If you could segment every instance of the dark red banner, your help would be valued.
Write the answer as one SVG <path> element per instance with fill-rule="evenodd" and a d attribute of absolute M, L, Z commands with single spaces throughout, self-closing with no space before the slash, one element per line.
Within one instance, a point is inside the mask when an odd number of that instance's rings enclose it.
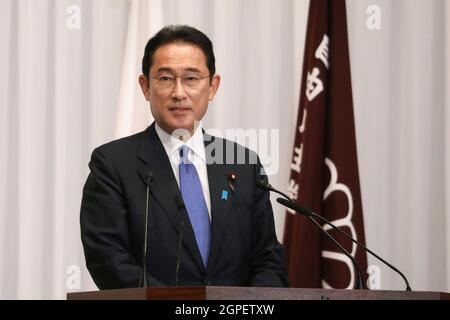
<path fill-rule="evenodd" d="M 350 70 L 345 0 L 312 0 L 310 4 L 305 49 L 300 100 L 288 193 L 291 198 L 308 207 L 338 226 L 341 230 L 349 234 L 360 242 L 365 243 L 363 218 L 358 169 Z M 356 270 L 350 259 L 321 234 L 319 230 L 305 217 L 288 212 L 286 219 L 284 239 L 290 280 L 293 287 L 356 288 Z M 366 253 L 334 230 L 330 230 L 328 226 L 323 227 L 338 240 L 357 261 L 364 282 L 366 281 L 367 259 Z"/>

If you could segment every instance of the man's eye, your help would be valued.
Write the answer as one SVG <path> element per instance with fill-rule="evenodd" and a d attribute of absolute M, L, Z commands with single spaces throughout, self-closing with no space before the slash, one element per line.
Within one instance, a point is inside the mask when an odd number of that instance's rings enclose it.
<path fill-rule="evenodd" d="M 159 80 L 161 81 L 165 81 L 164 82 L 172 80 L 172 78 L 168 76 L 160 76 Z"/>

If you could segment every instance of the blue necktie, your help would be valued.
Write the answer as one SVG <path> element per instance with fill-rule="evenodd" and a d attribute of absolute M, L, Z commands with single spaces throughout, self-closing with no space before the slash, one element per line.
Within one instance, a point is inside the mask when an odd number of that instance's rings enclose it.
<path fill-rule="evenodd" d="M 183 145 L 180 149 L 180 163 L 179 167 L 180 189 L 195 235 L 198 246 L 205 268 L 207 265 L 210 248 L 211 235 L 209 215 L 197 170 L 193 164 L 189 161 L 188 156 L 189 148 Z"/>

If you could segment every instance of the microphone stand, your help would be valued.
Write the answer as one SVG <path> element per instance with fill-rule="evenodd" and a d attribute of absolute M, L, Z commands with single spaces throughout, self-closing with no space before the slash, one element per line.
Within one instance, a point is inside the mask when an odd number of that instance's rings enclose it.
<path fill-rule="evenodd" d="M 330 222 L 325 218 L 313 212 L 311 209 L 305 208 L 290 200 L 283 199 L 278 197 L 277 202 L 278 202 L 306 216 L 312 220 L 317 221 L 312 218 L 313 217 L 317 218 L 330 226 L 351 241 L 361 247 L 382 262 L 398 273 L 402 277 L 406 284 L 406 291 L 412 291 L 408 281 L 404 275 L 399 270 L 389 263 L 376 254 L 358 241 L 340 229 Z"/>
<path fill-rule="evenodd" d="M 149 286 L 147 276 L 147 257 L 148 235 L 148 216 L 149 208 L 150 182 L 153 181 L 153 174 L 149 172 L 147 175 L 146 182 L 146 198 L 145 221 L 144 244 L 142 260 L 142 271 L 138 287 L 145 287 Z"/>
<path fill-rule="evenodd" d="M 289 203 L 296 207 L 294 208 L 290 207 L 290 208 L 308 217 L 312 216 L 322 221 L 327 224 L 342 235 L 368 252 L 373 256 L 399 274 L 403 279 L 406 285 L 406 291 L 411 291 L 411 288 L 407 279 L 402 272 L 379 256 L 372 251 L 364 245 L 346 233 L 322 216 L 315 213 L 310 209 L 302 206 L 295 202 L 282 192 L 274 188 L 268 183 L 264 181 L 259 181 L 256 186 L 266 190 L 275 192 L 281 195 L 288 200 Z M 278 198 L 277 202 L 282 203 L 278 200 L 284 201 L 284 199 Z M 315 221 L 312 217 L 311 219 Z M 287 206 L 286 204 L 283 205 Z"/>
<path fill-rule="evenodd" d="M 356 282 L 357 286 L 356 289 L 366 289 L 363 283 L 361 275 L 360 270 L 353 256 L 338 242 L 315 220 L 310 215 L 306 214 L 306 217 L 319 228 L 323 235 L 339 248 L 352 262 L 355 268 L 357 276 L 357 280 Z M 277 202 L 300 213 L 304 213 L 296 206 L 296 203 L 291 200 L 287 195 L 280 191 L 272 187 L 269 183 L 264 180 L 256 182 L 257 187 L 267 191 L 273 191 L 279 194 L 288 199 L 286 200 L 281 198 L 277 198 Z"/>
<path fill-rule="evenodd" d="M 366 289 L 363 284 L 363 283 L 359 267 L 356 262 L 356 261 L 352 255 L 334 238 L 314 219 L 313 219 L 311 215 L 306 215 L 307 218 L 318 227 L 322 234 L 341 250 L 352 262 L 355 268 L 357 276 L 357 283 L 356 281 L 357 286 L 356 289 Z M 300 213 L 301 213 L 299 210 L 288 201 L 282 198 L 277 198 L 277 202 Z"/>
<path fill-rule="evenodd" d="M 178 285 L 178 277 L 180 264 L 181 256 L 181 250 L 183 238 L 184 220 L 184 214 L 183 210 L 186 210 L 183 200 L 179 199 L 181 198 L 177 196 L 175 198 L 175 203 L 176 201 L 177 208 L 180 212 L 181 218 L 180 229 L 180 233 L 178 246 L 177 259 L 175 277 L 175 281 L 174 286 L 177 287 Z"/>

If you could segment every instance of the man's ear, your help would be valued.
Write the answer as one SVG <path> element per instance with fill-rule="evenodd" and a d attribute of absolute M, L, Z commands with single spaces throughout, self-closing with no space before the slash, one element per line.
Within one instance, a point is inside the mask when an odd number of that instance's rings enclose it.
<path fill-rule="evenodd" d="M 219 87 L 221 78 L 220 79 L 220 75 L 216 74 L 215 74 L 211 81 L 209 91 L 209 100 L 212 101 Z"/>
<path fill-rule="evenodd" d="M 141 87 L 143 93 L 146 100 L 149 101 L 149 82 L 148 78 L 144 75 L 143 74 L 139 76 L 139 84 Z"/>

